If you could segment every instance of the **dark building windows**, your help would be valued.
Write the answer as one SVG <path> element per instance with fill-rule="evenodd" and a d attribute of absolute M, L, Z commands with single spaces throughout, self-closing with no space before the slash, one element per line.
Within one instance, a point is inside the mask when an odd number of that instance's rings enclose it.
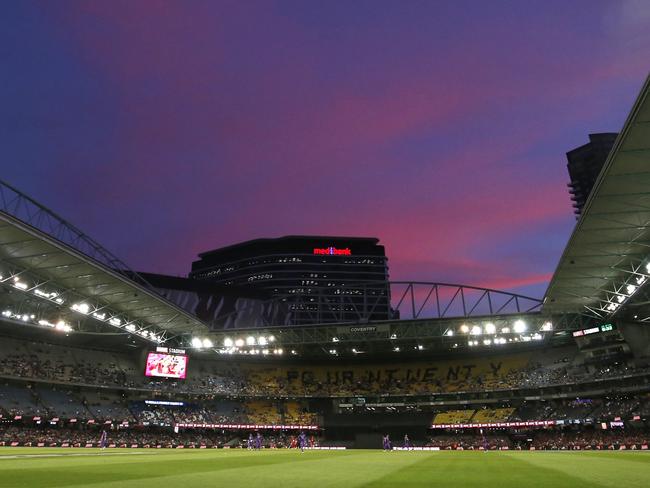
<path fill-rule="evenodd" d="M 616 133 L 589 134 L 589 143 L 572 150 L 567 153 L 567 158 L 568 162 L 567 166 L 570 178 L 569 191 L 573 204 L 575 214 L 579 216 L 611 150 L 618 134 Z"/>

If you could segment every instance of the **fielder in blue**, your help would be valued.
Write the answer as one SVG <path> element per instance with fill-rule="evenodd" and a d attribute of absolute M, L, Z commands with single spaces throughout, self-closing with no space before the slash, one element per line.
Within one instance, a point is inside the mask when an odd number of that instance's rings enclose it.
<path fill-rule="evenodd" d="M 107 446 L 107 434 L 106 430 L 103 430 L 100 437 L 100 443 L 99 441 L 100 447 L 103 451 Z"/>
<path fill-rule="evenodd" d="M 383 447 L 384 451 L 388 451 L 392 450 L 392 447 L 389 436 L 387 433 L 383 438 Z"/>
<path fill-rule="evenodd" d="M 307 445 L 307 437 L 303 430 L 301 432 L 298 438 L 298 442 L 301 452 L 304 452 L 304 450 Z"/>
<path fill-rule="evenodd" d="M 258 451 L 259 450 L 262 448 L 263 442 L 261 434 L 258 431 L 255 441 L 255 447 Z"/>

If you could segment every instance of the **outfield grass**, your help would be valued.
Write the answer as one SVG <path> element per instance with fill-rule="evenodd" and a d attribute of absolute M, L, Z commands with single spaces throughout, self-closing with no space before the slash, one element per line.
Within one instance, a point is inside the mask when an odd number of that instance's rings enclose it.
<path fill-rule="evenodd" d="M 298 452 L 286 450 L 254 452 L 243 450 L 155 450 L 111 449 L 101 453 L 94 449 L 0 448 L 0 488 L 61 487 L 153 487 L 157 488 L 228 487 L 262 488 L 269 487 L 293 488 L 350 487 L 388 488 L 405 487 L 497 487 L 501 488 L 572 487 L 614 487 L 619 488 L 650 487 L 650 452 L 388 452 L 363 450 Z"/>

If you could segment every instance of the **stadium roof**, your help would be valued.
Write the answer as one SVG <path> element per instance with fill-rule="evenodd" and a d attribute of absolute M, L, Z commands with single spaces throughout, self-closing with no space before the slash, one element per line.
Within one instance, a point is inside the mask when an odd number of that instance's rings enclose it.
<path fill-rule="evenodd" d="M 650 301 L 646 291 L 650 273 L 649 259 L 650 251 L 650 77 L 647 78 L 585 205 L 584 210 L 565 249 L 546 293 L 542 311 L 552 313 L 585 313 L 598 318 L 608 319 L 615 315 L 643 321 L 645 308 Z"/>
<path fill-rule="evenodd" d="M 44 207 L 0 180 L 0 304 L 3 320 L 38 327 L 58 329 L 63 332 L 84 332 L 103 333 L 110 332 L 134 336 L 155 343 L 165 343 L 177 336 L 208 333 L 208 327 L 197 318 L 158 295 L 148 287 L 146 281 L 130 270 L 120 261 L 80 231 Z"/>

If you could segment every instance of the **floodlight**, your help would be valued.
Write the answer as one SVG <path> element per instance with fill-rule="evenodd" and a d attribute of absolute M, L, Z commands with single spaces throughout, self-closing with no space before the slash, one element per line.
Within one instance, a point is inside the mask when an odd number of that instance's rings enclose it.
<path fill-rule="evenodd" d="M 522 320 L 518 320 L 514 322 L 514 332 L 517 333 L 521 333 L 525 332 L 527 328 L 526 323 Z"/>
<path fill-rule="evenodd" d="M 79 303 L 71 305 L 71 309 L 73 310 L 83 314 L 88 314 L 90 309 L 89 305 L 86 303 Z"/>

